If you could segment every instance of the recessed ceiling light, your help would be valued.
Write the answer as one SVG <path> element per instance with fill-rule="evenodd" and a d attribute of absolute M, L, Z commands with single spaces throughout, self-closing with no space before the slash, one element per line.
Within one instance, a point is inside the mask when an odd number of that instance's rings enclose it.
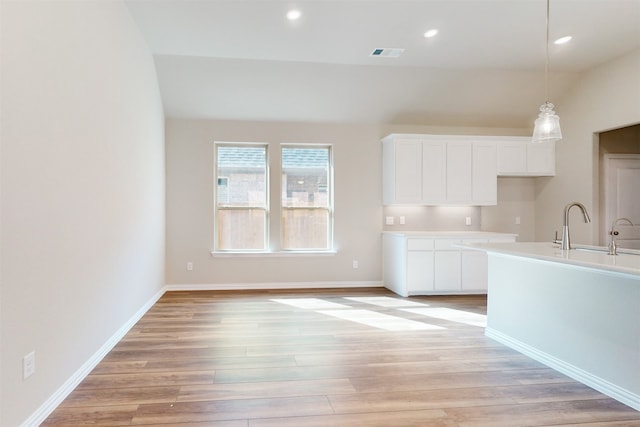
<path fill-rule="evenodd" d="M 292 21 L 296 20 L 300 18 L 302 14 L 300 10 L 294 9 L 287 11 L 287 19 L 291 20 Z"/>
<path fill-rule="evenodd" d="M 438 30 L 436 29 L 430 29 L 424 33 L 424 37 L 426 38 L 430 38 L 433 37 L 438 34 Z"/>
<path fill-rule="evenodd" d="M 572 36 L 563 36 L 565 37 L 558 38 L 558 39 L 554 41 L 554 44 L 561 45 L 559 44 L 564 44 L 568 42 L 572 39 Z"/>

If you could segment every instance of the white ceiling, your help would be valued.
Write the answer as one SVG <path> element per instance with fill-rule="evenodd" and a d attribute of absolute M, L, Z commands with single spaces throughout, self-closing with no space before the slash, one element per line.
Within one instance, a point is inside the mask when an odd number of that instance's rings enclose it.
<path fill-rule="evenodd" d="M 545 100 L 544 85 L 546 0 L 386 0 L 382 1 L 244 0 L 125 0 L 154 56 L 167 116 L 243 120 L 337 122 L 526 127 L 534 120 L 539 105 Z M 574 40 L 563 46 L 550 45 L 550 97 L 562 114 L 561 96 L 579 77 L 579 73 L 640 48 L 640 0 L 551 0 L 550 39 L 572 34 Z M 400 58 L 369 57 L 375 48 L 405 48 Z M 295 6 L 303 13 L 301 20 L 291 23 L 285 17 L 286 11 Z M 429 28 L 439 28 L 438 36 L 427 40 L 421 35 Z"/>

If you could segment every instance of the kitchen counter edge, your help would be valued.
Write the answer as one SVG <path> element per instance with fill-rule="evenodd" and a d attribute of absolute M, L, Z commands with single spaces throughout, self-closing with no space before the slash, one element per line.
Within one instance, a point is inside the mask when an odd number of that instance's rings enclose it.
<path fill-rule="evenodd" d="M 432 231 L 383 231 L 383 235 L 394 235 L 406 237 L 423 237 L 427 238 L 431 237 L 436 238 L 479 238 L 502 237 L 512 237 L 517 238 L 519 234 L 511 233 L 483 231 L 439 231 L 436 230 Z"/>
<path fill-rule="evenodd" d="M 640 255 L 632 254 L 620 254 L 613 256 L 605 252 L 595 251 L 586 251 L 578 249 L 564 250 L 560 249 L 559 245 L 547 242 L 518 242 L 514 243 L 476 243 L 459 245 L 466 249 L 481 250 L 491 254 L 493 253 L 534 259 L 582 267 L 633 276 L 640 280 Z"/>

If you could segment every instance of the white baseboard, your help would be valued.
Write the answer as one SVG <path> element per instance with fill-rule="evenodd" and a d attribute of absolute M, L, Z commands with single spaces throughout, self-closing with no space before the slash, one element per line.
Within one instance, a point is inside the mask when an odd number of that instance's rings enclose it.
<path fill-rule="evenodd" d="M 599 391 L 604 394 L 625 404 L 636 410 L 640 411 L 640 395 L 634 393 L 628 390 L 592 374 L 580 368 L 568 363 L 498 331 L 487 327 L 485 330 L 485 335 L 533 359 L 578 381 Z"/>
<path fill-rule="evenodd" d="M 38 427 L 64 400 L 115 346 L 144 315 L 162 296 L 166 291 L 185 290 L 206 290 L 285 289 L 339 288 L 382 287 L 382 281 L 350 281 L 348 282 L 318 282 L 262 283 L 220 284 L 182 284 L 166 285 L 159 291 L 146 303 L 112 336 L 105 342 L 99 350 L 95 353 L 55 392 L 26 420 L 22 423 L 20 427 Z"/>
<path fill-rule="evenodd" d="M 308 289 L 321 288 L 325 289 L 332 288 L 351 288 L 374 287 L 383 287 L 382 281 L 336 281 L 332 282 L 281 282 L 259 283 L 239 283 L 217 284 L 171 284 L 166 286 L 167 291 L 174 291 L 219 290 L 261 290 L 284 289 Z"/>
<path fill-rule="evenodd" d="M 27 420 L 22 423 L 21 427 L 36 427 L 46 420 L 46 419 L 98 364 L 115 346 L 142 317 L 160 298 L 167 290 L 165 286 L 158 292 L 146 303 L 112 336 L 103 344 L 101 348 L 86 361 L 63 385 L 40 406 Z"/>

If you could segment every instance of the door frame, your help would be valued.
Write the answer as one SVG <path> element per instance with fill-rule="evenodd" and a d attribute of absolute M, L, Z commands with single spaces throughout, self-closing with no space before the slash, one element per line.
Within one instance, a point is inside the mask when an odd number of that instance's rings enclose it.
<path fill-rule="evenodd" d="M 617 218 L 613 218 L 610 207 L 612 202 L 611 198 L 612 198 L 611 192 L 609 188 L 610 181 L 609 176 L 612 171 L 610 164 L 610 160 L 636 160 L 640 163 L 640 154 L 630 154 L 604 153 L 604 164 L 602 180 L 602 186 L 601 186 L 603 193 L 601 196 L 604 203 L 603 221 L 600 221 L 600 239 L 601 245 L 606 245 L 609 240 L 609 230 L 611 222 Z"/>

